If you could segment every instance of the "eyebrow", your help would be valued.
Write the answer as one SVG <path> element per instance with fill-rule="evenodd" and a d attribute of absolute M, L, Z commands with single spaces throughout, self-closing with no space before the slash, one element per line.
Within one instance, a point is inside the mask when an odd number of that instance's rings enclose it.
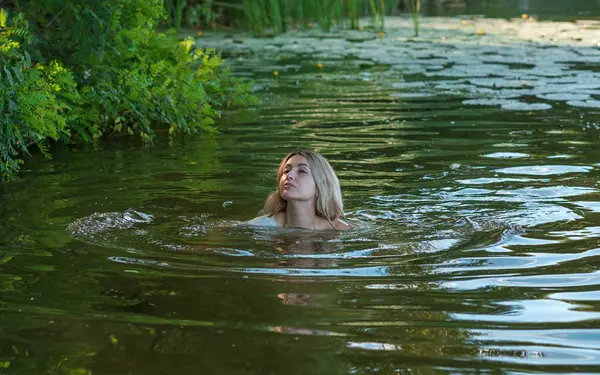
<path fill-rule="evenodd" d="M 311 167 L 308 164 L 304 163 L 300 163 L 295 165 L 296 167 L 305 166 L 309 168 Z M 286 163 L 285 167 L 287 168 L 289 166 L 294 166 L 294 165 L 290 163 Z"/>

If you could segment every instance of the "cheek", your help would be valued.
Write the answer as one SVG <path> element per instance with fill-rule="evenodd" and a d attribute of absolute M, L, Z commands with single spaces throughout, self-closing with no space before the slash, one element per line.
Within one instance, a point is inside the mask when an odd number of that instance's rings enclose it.
<path fill-rule="evenodd" d="M 316 192 L 316 184 L 313 177 L 312 176 L 308 177 L 307 175 L 306 182 L 305 186 L 306 186 L 310 189 Z"/>

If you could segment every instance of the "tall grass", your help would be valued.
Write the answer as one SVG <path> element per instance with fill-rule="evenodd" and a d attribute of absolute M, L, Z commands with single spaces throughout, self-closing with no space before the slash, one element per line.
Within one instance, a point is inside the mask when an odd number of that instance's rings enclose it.
<path fill-rule="evenodd" d="M 178 31 L 181 27 L 183 16 L 183 11 L 187 4 L 185 0 L 165 0 L 165 7 L 167 11 L 172 24 Z"/>
<path fill-rule="evenodd" d="M 406 0 L 410 11 L 413 22 L 415 32 L 415 36 L 419 37 L 420 23 L 420 22 L 421 0 Z"/>
<path fill-rule="evenodd" d="M 316 21 L 323 31 L 330 31 L 335 24 L 341 25 L 347 19 L 351 29 L 358 29 L 360 17 L 368 16 L 372 18 L 372 28 L 382 31 L 385 26 L 384 22 L 386 13 L 398 5 L 398 0 L 243 0 L 244 12 L 249 27 L 254 33 L 261 34 L 267 29 L 271 29 L 275 33 L 285 32 L 288 24 L 300 25 L 306 27 Z"/>
<path fill-rule="evenodd" d="M 274 34 L 285 33 L 289 27 L 311 27 L 316 22 L 323 31 L 330 31 L 332 27 L 346 25 L 351 29 L 358 29 L 362 27 L 369 27 L 377 31 L 385 31 L 385 15 L 395 13 L 400 0 L 230 0 L 228 1 L 210 1 L 214 6 L 220 9 L 234 9 L 236 21 L 238 16 L 242 18 L 242 24 L 256 35 L 264 35 L 267 31 Z M 186 0 L 166 0 L 164 1 L 176 27 L 181 24 L 181 9 L 186 5 Z M 419 28 L 419 16 L 421 4 L 421 0 L 405 0 L 411 13 L 415 27 L 415 32 L 418 36 Z M 209 0 L 187 0 L 190 5 L 206 4 Z M 360 25 L 360 20 L 363 16 L 371 19 L 371 25 Z"/>
<path fill-rule="evenodd" d="M 346 3 L 347 15 L 350 22 L 350 28 L 353 29 L 358 29 L 359 25 L 359 19 L 361 11 L 360 8 L 360 0 L 347 0 Z"/>

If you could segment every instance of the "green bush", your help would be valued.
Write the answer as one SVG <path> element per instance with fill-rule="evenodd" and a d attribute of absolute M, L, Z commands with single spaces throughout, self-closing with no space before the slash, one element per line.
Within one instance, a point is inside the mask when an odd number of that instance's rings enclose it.
<path fill-rule="evenodd" d="M 18 171 L 22 160 L 17 157 L 20 153 L 28 153 L 28 147 L 34 144 L 46 154 L 45 140 L 49 138 L 56 140 L 60 138 L 68 138 L 69 132 L 67 125 L 70 115 L 69 103 L 80 103 L 80 98 L 76 90 L 76 84 L 71 73 L 59 63 L 54 61 L 47 64 L 32 64 L 29 54 L 22 48 L 23 43 L 28 43 L 32 39 L 27 22 L 21 15 L 14 18 L 11 24 L 7 24 L 7 13 L 0 9 L 0 50 L 0 107 L 0 177 L 5 180 Z"/>
<path fill-rule="evenodd" d="M 66 141 L 81 140 L 89 142 L 105 134 L 138 134 L 147 139 L 152 138 L 159 127 L 168 128 L 170 133 L 177 131 L 189 133 L 200 131 L 214 131 L 214 120 L 221 115 L 221 110 L 232 105 L 243 105 L 252 100 L 248 84 L 237 79 L 221 66 L 223 62 L 213 51 L 196 49 L 192 40 L 177 41 L 176 36 L 158 32 L 154 29 L 165 16 L 162 0 L 63 0 L 33 1 L 21 0 L 15 4 L 15 15 L 10 19 L 4 10 L 0 14 L 0 149 L 2 178 L 6 179 L 16 172 L 22 162 L 17 155 L 28 152 L 28 146 L 35 144 L 46 154 L 46 139 Z"/>

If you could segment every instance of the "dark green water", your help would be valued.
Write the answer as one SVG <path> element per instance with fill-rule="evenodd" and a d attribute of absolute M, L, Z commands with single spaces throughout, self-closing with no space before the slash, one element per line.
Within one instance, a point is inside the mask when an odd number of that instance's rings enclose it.
<path fill-rule="evenodd" d="M 443 16 L 471 14 L 475 14 L 484 15 L 488 17 L 518 17 L 524 13 L 543 19 L 560 20 L 587 19 L 600 17 L 600 1 L 596 0 L 501 0 L 436 0 L 432 1 L 422 1 L 424 12 L 429 16 Z"/>
<path fill-rule="evenodd" d="M 186 137 L 145 147 L 125 142 L 93 150 L 57 150 L 52 161 L 35 159 L 26 165 L 20 179 L 0 189 L 0 374 L 459 374 L 600 373 L 600 150 L 597 109 L 556 104 L 548 111 L 516 112 L 493 107 L 465 106 L 462 94 L 421 95 L 407 84 L 401 96 L 382 66 L 341 65 L 315 73 L 314 61 L 282 60 L 276 63 L 289 69 L 274 79 L 268 68 L 259 73 L 260 60 L 233 62 L 234 71 L 255 78 L 264 104 L 223 119 L 216 137 Z M 328 157 L 340 177 L 349 218 L 362 223 L 359 230 L 336 234 L 288 233 L 236 225 L 255 216 L 267 195 L 274 189 L 276 167 L 284 155 L 299 146 L 314 148 Z M 417 83 L 430 79 L 418 74 L 403 79 Z"/>

